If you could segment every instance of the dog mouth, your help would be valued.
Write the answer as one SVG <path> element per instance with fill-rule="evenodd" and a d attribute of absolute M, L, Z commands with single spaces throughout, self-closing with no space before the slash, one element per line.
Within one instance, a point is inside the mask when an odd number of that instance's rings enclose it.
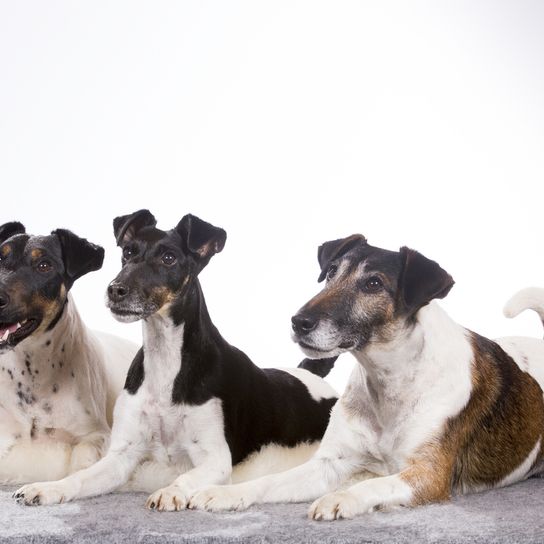
<path fill-rule="evenodd" d="M 115 319 L 122 322 L 130 322 L 137 321 L 145 317 L 145 313 L 141 311 L 129 310 L 129 309 L 110 306 L 110 310 Z"/>
<path fill-rule="evenodd" d="M 0 348 L 7 346 L 14 346 L 29 336 L 35 331 L 39 324 L 38 320 L 34 318 L 29 318 L 20 321 L 8 322 L 0 322 Z"/>
<path fill-rule="evenodd" d="M 335 346 L 327 348 L 319 347 L 299 339 L 295 339 L 295 341 L 307 356 L 314 359 L 333 356 L 337 356 L 344 352 L 352 350 L 355 346 L 355 343 L 350 341 L 343 342 Z"/>

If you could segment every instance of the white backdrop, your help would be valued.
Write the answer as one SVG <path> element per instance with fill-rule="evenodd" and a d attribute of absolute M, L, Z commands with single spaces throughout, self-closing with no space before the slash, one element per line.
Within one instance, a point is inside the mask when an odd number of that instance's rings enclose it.
<path fill-rule="evenodd" d="M 460 323 L 491 337 L 513 333 L 542 336 L 542 326 L 534 314 L 510 322 L 501 316 L 502 303 L 519 287 L 544 284 L 543 224 L 541 192 L 544 173 L 544 3 L 538 0 L 433 2 L 267 1 L 52 1 L 0 0 L 0 177 L 2 185 L 1 221 L 20 220 L 36 235 L 64 226 L 107 248 L 104 270 L 84 277 L 73 290 L 84 319 L 93 327 L 140 339 L 140 326 L 115 323 L 103 305 L 103 290 L 119 269 L 119 251 L 114 247 L 111 218 L 146 206 L 158 217 L 160 227 L 171 228 L 188 211 L 228 230 L 228 244 L 201 275 L 212 318 L 227 340 L 245 350 L 260 366 L 295 365 L 302 355 L 290 339 L 290 316 L 318 290 L 316 252 L 319 242 L 362 231 L 373 244 L 392 249 L 408 244 L 441 263 L 458 282 L 443 304 Z M 353 361 L 343 355 L 330 379 L 341 389 Z"/>

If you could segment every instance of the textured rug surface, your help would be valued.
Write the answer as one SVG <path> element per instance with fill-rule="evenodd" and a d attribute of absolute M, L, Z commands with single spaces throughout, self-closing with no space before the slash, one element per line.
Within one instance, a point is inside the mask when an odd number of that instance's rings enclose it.
<path fill-rule="evenodd" d="M 12 489 L 0 488 L 0 543 L 163 543 L 245 542 L 250 543 L 272 542 L 293 543 L 422 543 L 544 543 L 544 479 L 533 479 L 507 488 L 456 498 L 451 503 L 369 514 L 355 519 L 332 522 L 311 522 L 305 516 L 309 504 L 255 506 L 245 512 L 216 514 L 192 511 L 173 513 L 161 513 L 146 511 L 143 506 L 146 496 L 142 494 L 115 494 L 51 507 L 25 507 L 17 504 L 11 497 Z"/>

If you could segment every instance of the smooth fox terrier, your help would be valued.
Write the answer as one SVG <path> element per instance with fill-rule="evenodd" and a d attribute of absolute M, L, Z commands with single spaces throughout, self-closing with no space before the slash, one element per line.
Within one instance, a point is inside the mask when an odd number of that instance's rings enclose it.
<path fill-rule="evenodd" d="M 404 246 L 398 253 L 371 246 L 361 234 L 342 239 L 328 242 L 319 247 L 320 281 L 326 279 L 326 287 L 292 318 L 294 338 L 309 357 L 327 357 L 350 351 L 358 360 L 344 393 L 332 411 L 331 420 L 317 453 L 307 463 L 288 471 L 238 485 L 208 488 L 193 495 L 189 507 L 212 510 L 243 509 L 254 503 L 317 500 L 310 506 L 309 517 L 316 520 L 334 520 L 399 505 L 412 506 L 447 500 L 449 495 L 505 486 L 543 471 L 544 397 L 544 341 L 530 338 L 507 338 L 493 342 L 456 324 L 433 300 L 445 297 L 455 282 L 437 263 Z M 544 296 L 539 303 L 544 308 Z"/>
<path fill-rule="evenodd" d="M 335 391 L 319 377 L 303 369 L 260 369 L 242 352 L 225 341 L 211 321 L 197 276 L 214 254 L 222 251 L 226 238 L 225 231 L 188 214 L 174 229 L 165 232 L 156 228 L 156 221 L 148 210 L 114 219 L 114 233 L 123 253 L 123 269 L 108 288 L 108 304 L 114 316 L 124 322 L 143 320 L 143 346 L 132 363 L 124 390 L 116 403 L 110 450 L 105 457 L 93 466 L 57 482 L 28 485 L 16 492 L 15 497 L 27 504 L 50 504 L 110 492 L 137 478 L 140 465 L 151 460 L 170 469 L 168 485 L 152 494 L 145 503 L 148 508 L 160 510 L 178 510 L 186 507 L 190 495 L 201 486 L 229 482 L 235 464 L 234 480 L 239 481 L 298 465 L 312 456 L 327 426 L 331 409 L 337 400 Z M 158 469 L 154 471 L 155 489 L 164 477 Z"/>
<path fill-rule="evenodd" d="M 101 268 L 104 255 L 103 249 L 66 230 L 59 229 L 47 236 L 32 236 L 26 233 L 23 225 L 13 221 L 0 227 L 0 483 L 20 483 L 42 479 L 56 479 L 94 463 L 107 449 L 114 401 L 122 386 L 122 378 L 136 351 L 136 346 L 108 335 L 96 336 L 85 327 L 68 290 L 80 276 Z"/>

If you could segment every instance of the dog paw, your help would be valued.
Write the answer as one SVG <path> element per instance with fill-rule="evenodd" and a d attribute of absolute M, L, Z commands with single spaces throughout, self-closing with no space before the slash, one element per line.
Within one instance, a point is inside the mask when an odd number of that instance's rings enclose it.
<path fill-rule="evenodd" d="M 212 511 L 237 510 L 244 510 L 250 506 L 252 503 L 239 492 L 234 491 L 234 486 L 212 486 L 195 493 L 191 498 L 189 502 L 188 508 L 193 509 L 198 509 Z"/>
<path fill-rule="evenodd" d="M 170 485 L 170 486 L 160 489 L 149 496 L 146 502 L 146 508 L 159 511 L 178 511 L 186 508 L 189 499 L 188 495 L 181 487 L 174 485 Z"/>
<path fill-rule="evenodd" d="M 13 493 L 12 497 L 20 503 L 28 506 L 43 505 L 48 505 L 59 504 L 69 500 L 66 496 L 61 486 L 53 482 L 47 482 L 43 483 L 40 483 L 25 485 Z"/>
<path fill-rule="evenodd" d="M 310 519 L 321 521 L 319 520 L 330 521 L 340 519 L 350 519 L 361 512 L 356 497 L 348 491 L 338 492 L 328 494 L 318 499 L 311 505 L 308 515 Z"/>

